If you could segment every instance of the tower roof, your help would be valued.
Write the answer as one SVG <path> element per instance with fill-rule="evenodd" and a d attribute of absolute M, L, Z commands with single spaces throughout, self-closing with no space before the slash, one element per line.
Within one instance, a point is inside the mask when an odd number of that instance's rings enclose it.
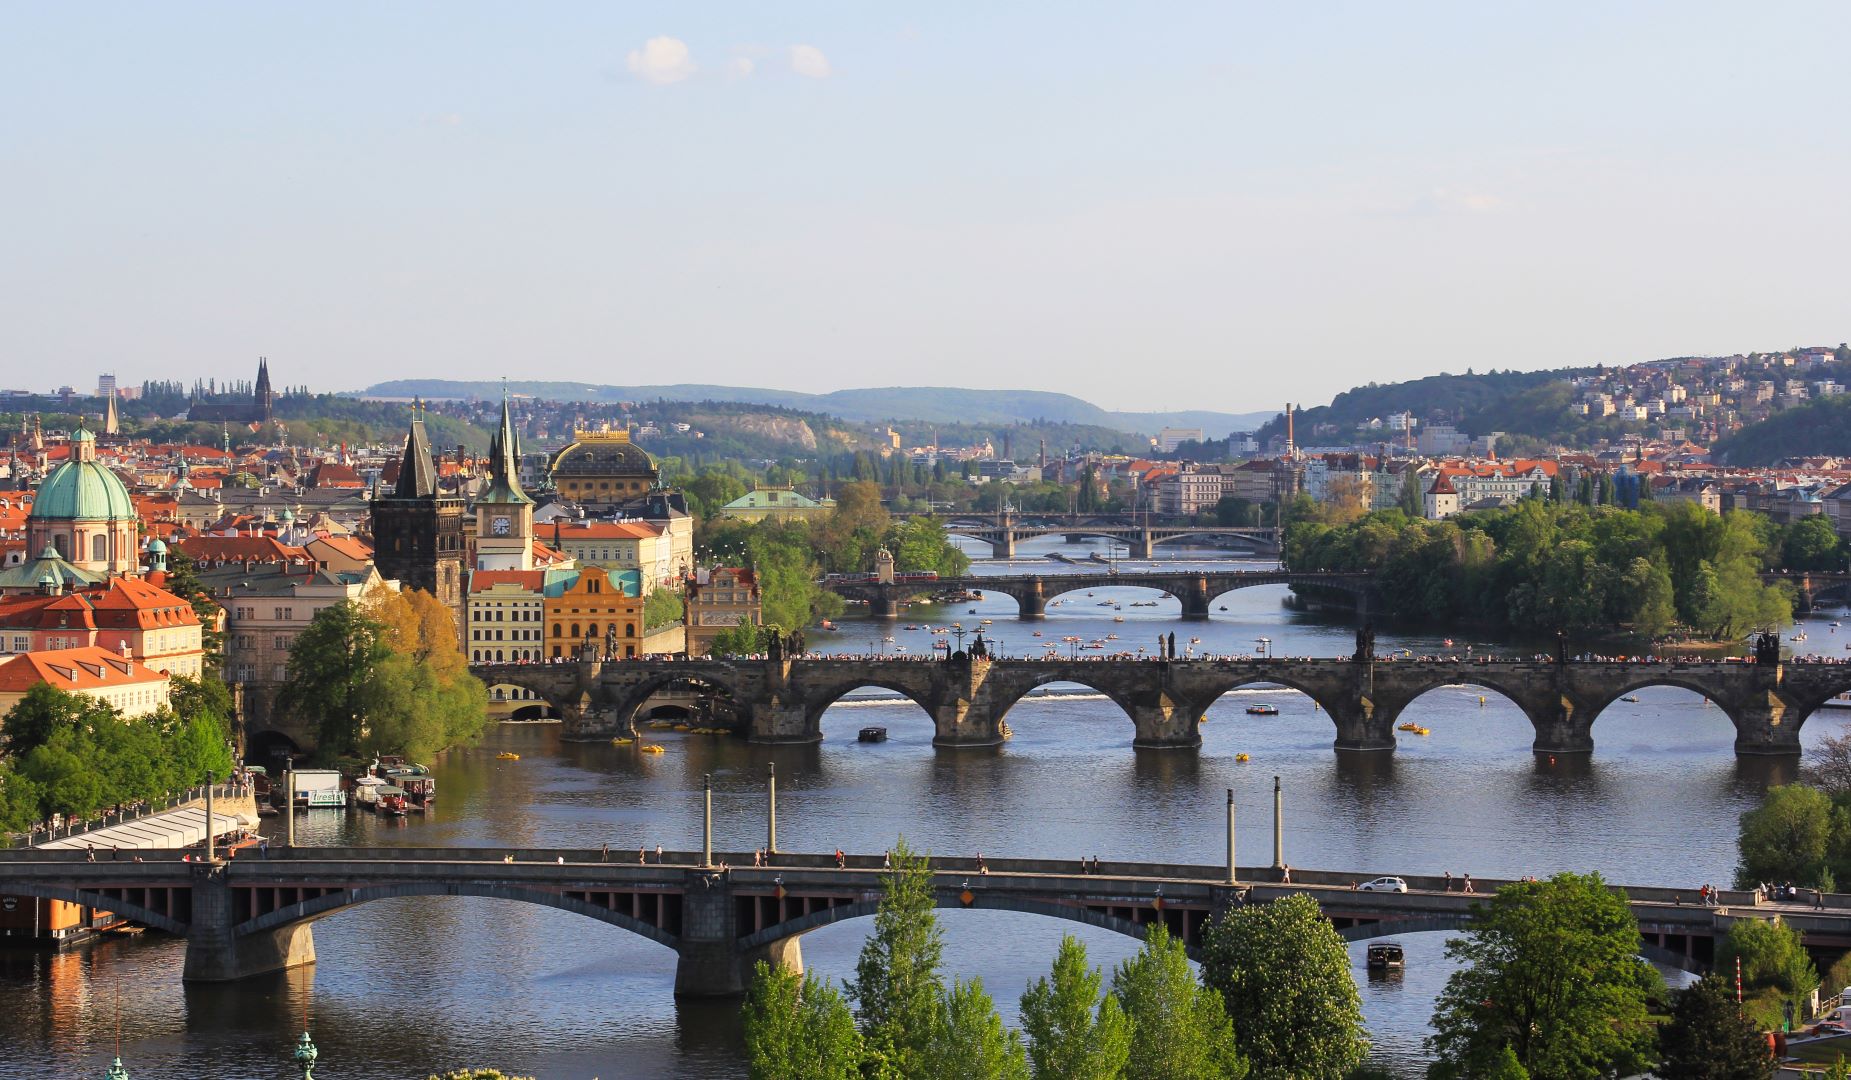
<path fill-rule="evenodd" d="M 518 477 L 518 444 L 512 429 L 509 402 L 504 388 L 500 423 L 491 441 L 489 456 L 490 462 L 490 486 L 478 497 L 478 501 L 494 504 L 530 504 L 534 501 L 523 492 Z"/>
<path fill-rule="evenodd" d="M 428 438 L 423 420 L 418 412 L 414 412 L 406 439 L 394 493 L 397 498 L 431 498 L 437 495 L 436 471 Z"/>

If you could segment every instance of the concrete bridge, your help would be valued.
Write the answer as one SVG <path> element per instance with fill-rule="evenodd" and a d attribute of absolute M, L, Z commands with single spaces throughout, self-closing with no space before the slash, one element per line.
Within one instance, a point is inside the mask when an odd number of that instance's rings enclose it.
<path fill-rule="evenodd" d="M 833 856 L 777 854 L 769 867 L 751 868 L 752 854 L 671 853 L 638 865 L 634 855 L 585 849 L 383 848 L 271 848 L 269 857 L 207 862 L 87 863 L 66 852 L 15 852 L 0 857 L 0 894 L 57 899 L 119 914 L 141 925 L 187 939 L 184 979 L 207 982 L 236 980 L 314 962 L 313 922 L 374 900 L 442 896 L 488 897 L 569 911 L 649 939 L 677 952 L 676 994 L 723 997 L 742 993 L 758 960 L 801 968 L 800 937 L 811 930 L 875 912 L 882 856 L 851 856 L 837 869 Z M 1408 877 L 1409 894 L 1362 892 L 1352 886 L 1374 875 L 1293 870 L 1289 885 L 1277 869 L 1105 862 L 1094 872 L 1072 861 L 991 859 L 932 858 L 935 892 L 940 907 L 1023 912 L 1077 922 L 1141 938 L 1150 923 L 1163 922 L 1195 952 L 1205 924 L 1234 904 L 1267 902 L 1296 892 L 1310 895 L 1349 941 L 1391 934 L 1469 928 L 1481 896 L 1446 890 L 1440 878 Z M 1721 893 L 1719 908 L 1695 904 L 1695 888 L 1625 888 L 1651 957 L 1701 971 L 1714 942 L 1736 921 L 1779 914 L 1817 950 L 1851 948 L 1851 896 L 1827 896 L 1827 907 L 1762 904 L 1753 893 Z M 1481 880 L 1481 894 L 1502 883 Z"/>
<path fill-rule="evenodd" d="M 1119 571 L 1102 569 L 1050 574 L 973 576 L 939 579 L 929 582 L 882 582 L 870 580 L 825 579 L 824 587 L 846 598 L 865 601 L 872 617 L 895 617 L 903 600 L 920 593 L 957 590 L 1007 594 L 1017 600 L 1019 618 L 1044 618 L 1049 600 L 1072 592 L 1107 587 L 1140 587 L 1172 595 L 1181 601 L 1183 618 L 1208 618 L 1214 600 L 1229 591 L 1267 585 L 1311 586 L 1339 591 L 1354 597 L 1359 614 L 1366 617 L 1373 576 L 1369 573 L 1295 572 L 1286 570 L 1176 571 Z"/>
<path fill-rule="evenodd" d="M 1200 537 L 1230 537 L 1242 539 L 1255 549 L 1275 552 L 1280 549 L 1280 533 L 1276 527 L 1237 527 L 1205 525 L 1185 520 L 1173 522 L 1153 521 L 1147 516 L 1127 514 L 1058 514 L 1024 515 L 1009 510 L 994 514 L 957 514 L 943 519 L 947 533 L 989 543 L 993 558 L 1014 558 L 1018 540 L 1059 534 L 1074 543 L 1092 537 L 1110 538 L 1126 544 L 1130 558 L 1151 559 L 1158 545 Z"/>
<path fill-rule="evenodd" d="M 1641 688 L 1660 685 L 1686 688 L 1715 704 L 1735 724 L 1737 754 L 1798 755 L 1800 726 L 1827 700 L 1851 689 L 1851 665 L 1733 661 L 1667 663 L 1476 659 L 1387 660 L 1359 651 L 1355 658 L 999 659 L 957 653 L 949 660 L 818 657 L 735 660 L 585 660 L 562 663 L 472 665 L 471 671 L 488 684 L 530 689 L 562 718 L 567 739 L 598 740 L 635 735 L 637 711 L 651 695 L 666 687 L 699 685 L 723 701 L 742 735 L 760 743 L 820 741 L 822 713 L 850 692 L 865 687 L 885 688 L 918 704 L 933 719 L 936 747 L 996 747 L 1010 735 L 1006 715 L 1028 692 L 1052 683 L 1078 684 L 1103 694 L 1123 709 L 1134 727 L 1134 746 L 1147 750 L 1199 748 L 1201 717 L 1224 693 L 1252 685 L 1281 685 L 1307 694 L 1334 726 L 1338 750 L 1389 751 L 1396 745 L 1396 720 L 1427 691 L 1460 683 L 1482 687 L 1515 703 L 1535 727 L 1534 751 L 1554 755 L 1591 752 L 1593 724 L 1608 704 Z"/>

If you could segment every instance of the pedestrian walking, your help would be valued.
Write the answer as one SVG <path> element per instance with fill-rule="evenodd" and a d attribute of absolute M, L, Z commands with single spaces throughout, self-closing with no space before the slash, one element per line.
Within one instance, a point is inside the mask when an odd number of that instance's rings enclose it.
<path fill-rule="evenodd" d="M 601 861 L 605 862 L 609 862 L 610 850 L 610 846 L 608 842 L 604 842 L 601 848 Z"/>
<path fill-rule="evenodd" d="M 1291 869 L 1289 864 L 1282 864 L 1282 875 L 1281 880 L 1282 884 L 1291 884 Z"/>
<path fill-rule="evenodd" d="M 663 848 L 661 844 L 656 845 L 656 855 L 658 864 L 662 864 L 664 860 L 663 853 Z"/>
<path fill-rule="evenodd" d="M 1452 892 L 1453 882 L 1452 876 L 1450 870 L 1444 871 L 1444 891 L 1448 893 Z"/>
<path fill-rule="evenodd" d="M 845 868 L 845 853 L 838 847 L 834 852 L 835 857 L 836 867 L 839 869 Z"/>
<path fill-rule="evenodd" d="M 1466 894 L 1474 894 L 1474 888 L 1472 880 L 1468 872 L 1462 875 L 1463 879 L 1463 892 Z"/>

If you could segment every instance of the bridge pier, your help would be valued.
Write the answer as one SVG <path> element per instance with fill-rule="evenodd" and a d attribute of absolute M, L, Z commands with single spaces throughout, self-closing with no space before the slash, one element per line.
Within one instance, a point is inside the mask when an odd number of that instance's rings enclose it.
<path fill-rule="evenodd" d="M 750 703 L 748 711 L 748 741 L 756 743 L 811 743 L 821 741 L 820 716 L 813 722 L 806 705 L 800 702 L 792 703 L 775 697 L 769 701 Z"/>
<path fill-rule="evenodd" d="M 800 973 L 803 968 L 799 938 L 792 936 L 760 947 L 743 949 L 739 945 L 738 910 L 730 874 L 721 871 L 691 870 L 687 872 L 682 911 L 682 922 L 674 991 L 680 997 L 735 997 L 743 995 L 749 987 L 759 960 Z"/>
<path fill-rule="evenodd" d="M 1040 619 L 1046 616 L 1047 599 L 1041 578 L 1037 576 L 1030 587 L 1013 594 L 1019 605 L 1018 617 L 1024 619 Z"/>
<path fill-rule="evenodd" d="M 1205 578 L 1193 578 L 1174 592 L 1182 604 L 1182 618 L 1187 619 L 1205 619 L 1209 618 L 1211 597 Z"/>
<path fill-rule="evenodd" d="M 1558 697 L 1546 704 L 1536 705 L 1525 702 L 1519 702 L 1531 721 L 1535 731 L 1532 751 L 1538 754 L 1579 754 L 1592 753 L 1594 746 L 1591 730 L 1595 712 L 1579 707 L 1572 701 L 1564 697 Z"/>
<path fill-rule="evenodd" d="M 236 935 L 237 916 L 233 893 L 226 879 L 225 864 L 202 864 L 195 866 L 191 892 L 191 911 L 182 979 L 197 982 L 227 982 L 316 962 L 311 925 L 307 922 L 298 922 L 275 929 L 242 936 Z"/>
<path fill-rule="evenodd" d="M 1152 531 L 1146 527 L 1139 531 L 1135 538 L 1128 538 L 1128 545 L 1129 557 L 1147 560 L 1154 559 L 1154 544 Z"/>
<path fill-rule="evenodd" d="M 1773 756 L 1800 755 L 1802 751 L 1799 738 L 1799 729 L 1805 717 L 1779 694 L 1769 691 L 1754 694 L 1749 701 L 1735 705 L 1727 710 L 1738 731 L 1734 749 L 1738 755 Z"/>
<path fill-rule="evenodd" d="M 1392 752 L 1397 746 L 1393 730 L 1395 712 L 1377 709 L 1368 699 L 1359 696 L 1355 701 L 1340 703 L 1327 701 L 1322 703 L 1338 731 L 1333 748 L 1340 750 Z"/>
<path fill-rule="evenodd" d="M 1202 742 L 1199 725 L 1203 710 L 1165 699 L 1147 702 L 1133 702 L 1127 707 L 1135 726 L 1134 748 L 1142 750 L 1198 750 Z"/>
<path fill-rule="evenodd" d="M 993 559 L 1014 559 L 1016 552 L 1016 536 L 1013 529 L 1003 528 L 991 541 Z"/>
<path fill-rule="evenodd" d="M 897 617 L 899 606 L 891 587 L 884 587 L 871 594 L 868 598 L 867 614 L 871 617 L 892 619 Z"/>
<path fill-rule="evenodd" d="M 934 746 L 939 748 L 964 749 L 993 747 L 1002 745 L 1008 737 L 1008 728 L 987 702 L 957 700 L 941 704 L 932 710 L 935 724 Z"/>

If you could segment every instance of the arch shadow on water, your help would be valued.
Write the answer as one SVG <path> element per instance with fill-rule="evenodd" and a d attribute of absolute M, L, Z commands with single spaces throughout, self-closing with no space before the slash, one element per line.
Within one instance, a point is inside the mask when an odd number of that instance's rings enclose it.
<path fill-rule="evenodd" d="M 812 693 L 812 724 L 824 742 L 834 745 L 857 743 L 864 728 L 883 728 L 886 733 L 885 741 L 874 745 L 896 744 L 900 746 L 931 745 L 937 730 L 935 719 L 921 702 L 897 680 L 892 686 L 876 682 L 848 682 Z"/>

